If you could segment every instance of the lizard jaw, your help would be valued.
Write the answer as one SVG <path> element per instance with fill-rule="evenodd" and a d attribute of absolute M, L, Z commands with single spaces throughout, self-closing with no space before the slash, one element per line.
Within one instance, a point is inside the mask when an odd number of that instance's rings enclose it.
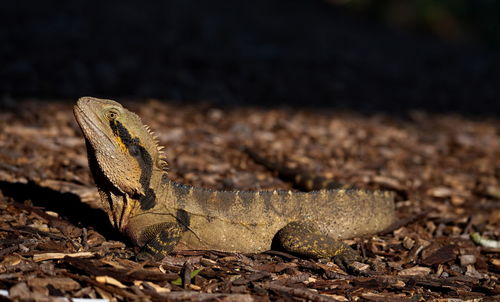
<path fill-rule="evenodd" d="M 92 144 L 92 140 L 87 139 L 89 137 L 98 137 L 100 140 L 104 139 L 107 143 L 112 145 L 115 147 L 116 143 L 107 135 L 104 132 L 100 127 L 93 122 L 93 121 L 81 107 L 79 103 L 73 108 L 74 115 L 76 119 L 78 124 L 84 135 L 87 140 Z"/>
<path fill-rule="evenodd" d="M 109 182 L 113 187 L 123 194 L 127 194 L 131 196 L 144 194 L 144 190 L 139 182 L 140 168 L 137 164 L 129 161 L 127 155 L 121 152 L 116 151 L 123 149 L 109 127 L 109 121 L 102 116 L 102 112 L 105 108 L 101 103 L 106 100 L 100 100 L 87 97 L 79 99 L 73 110 L 76 119 L 84 135 L 87 144 L 92 150 L 96 160 L 97 168 Z M 113 106 L 123 111 L 123 107 L 119 104 L 114 102 L 106 107 Z"/>

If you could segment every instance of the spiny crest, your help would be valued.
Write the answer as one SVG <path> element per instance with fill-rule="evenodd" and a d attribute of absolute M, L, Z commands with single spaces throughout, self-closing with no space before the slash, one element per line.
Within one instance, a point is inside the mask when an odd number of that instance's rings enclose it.
<path fill-rule="evenodd" d="M 154 133 L 148 125 L 143 125 L 143 126 L 148 133 L 152 138 L 156 146 L 158 153 L 158 162 L 160 166 L 160 168 L 166 171 L 168 168 L 167 158 L 165 153 L 164 150 L 165 147 L 161 145 L 157 134 Z"/>
<path fill-rule="evenodd" d="M 149 136 L 151 139 L 152 144 L 154 145 L 153 148 L 156 148 L 158 159 L 157 163 L 160 168 L 165 171 L 169 168 L 167 168 L 168 165 L 166 160 L 166 156 L 163 150 L 161 150 L 165 147 L 161 146 L 160 147 L 160 142 L 158 136 L 151 130 L 150 126 L 147 125 L 143 123 L 141 118 L 135 113 L 131 111 L 127 110 L 128 113 L 139 123 Z"/>
<path fill-rule="evenodd" d="M 344 193 L 352 196 L 367 196 L 372 195 L 376 197 L 393 198 L 395 197 L 395 193 L 391 191 L 381 190 L 371 190 L 360 188 L 349 188 L 347 189 L 341 189 L 335 190 L 339 193 L 344 194 Z"/>

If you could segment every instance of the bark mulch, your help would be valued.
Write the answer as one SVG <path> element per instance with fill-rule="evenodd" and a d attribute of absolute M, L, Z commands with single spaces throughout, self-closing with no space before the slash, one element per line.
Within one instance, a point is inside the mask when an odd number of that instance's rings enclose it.
<path fill-rule="evenodd" d="M 500 246 L 500 120 L 410 112 L 404 116 L 371 115 L 323 110 L 236 108 L 216 108 L 206 104 L 188 105 L 151 101 L 128 103 L 158 135 L 167 152 L 171 178 L 179 182 L 218 189 L 243 189 L 247 190 L 288 189 L 292 185 L 251 159 L 245 151 L 245 147 L 274 162 L 363 188 L 392 190 L 397 193 L 398 223 L 388 232 L 345 241 L 361 252 L 373 266 L 360 265 L 360 274 L 349 274 L 328 260 L 304 259 L 278 251 L 255 254 L 226 253 L 215 251 L 184 251 L 175 253 L 158 262 L 138 262 L 134 260 L 135 249 L 125 237 L 113 230 L 100 206 L 98 196 L 88 170 L 84 142 L 72 114 L 70 103 L 24 101 L 0 114 L 0 287 L 11 295 L 0 300 L 24 300 L 47 301 L 48 297 L 95 298 L 142 301 L 258 301 L 281 300 L 314 301 L 453 301 L 493 301 L 500 298 Z"/>

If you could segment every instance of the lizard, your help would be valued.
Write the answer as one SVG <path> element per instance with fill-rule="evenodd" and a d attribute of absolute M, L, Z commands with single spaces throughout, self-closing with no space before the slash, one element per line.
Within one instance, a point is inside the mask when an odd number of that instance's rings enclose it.
<path fill-rule="evenodd" d="M 140 255 L 151 255 L 156 261 L 174 251 L 190 249 L 248 253 L 264 252 L 276 246 L 290 253 L 311 258 L 327 258 L 342 264 L 348 264 L 360 259 L 359 254 L 340 240 L 380 232 L 389 227 L 395 220 L 394 193 L 387 191 L 371 191 L 359 189 L 326 189 L 309 192 L 299 192 L 283 190 L 263 191 L 221 191 L 181 184 L 170 179 L 167 172 L 167 159 L 158 138 L 150 128 L 141 122 L 140 117 L 116 101 L 91 97 L 81 97 L 72 110 L 85 139 L 90 170 L 98 190 L 105 211 L 114 227 L 131 238 L 133 243 L 140 247 Z"/>

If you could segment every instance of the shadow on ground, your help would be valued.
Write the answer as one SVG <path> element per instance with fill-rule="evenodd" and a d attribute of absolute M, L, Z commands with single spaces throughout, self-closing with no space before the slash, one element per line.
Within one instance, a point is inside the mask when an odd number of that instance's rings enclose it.
<path fill-rule="evenodd" d="M 0 190 L 4 196 L 8 196 L 17 202 L 22 203 L 29 199 L 35 207 L 42 207 L 44 211 L 54 211 L 66 219 L 75 226 L 92 228 L 104 236 L 109 240 L 118 240 L 130 244 L 130 240 L 117 231 L 112 227 L 106 214 L 101 210 L 92 208 L 81 201 L 77 195 L 70 193 L 62 193 L 48 188 L 42 187 L 32 182 L 24 183 L 12 183 L 0 181 Z"/>

